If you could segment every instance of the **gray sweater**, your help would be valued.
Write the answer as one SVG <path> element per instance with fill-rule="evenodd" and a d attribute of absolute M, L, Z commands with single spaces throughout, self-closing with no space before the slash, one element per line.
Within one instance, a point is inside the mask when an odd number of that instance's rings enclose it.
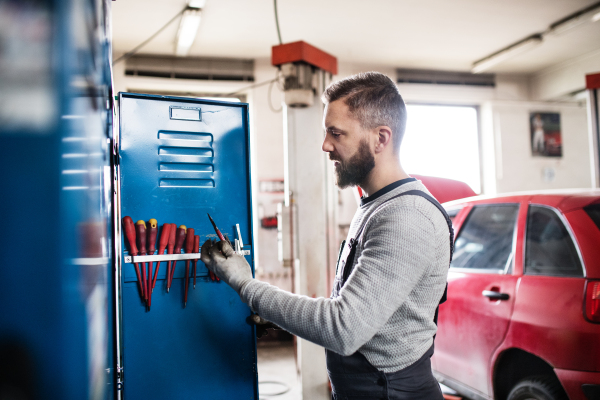
<path fill-rule="evenodd" d="M 259 315 L 296 335 L 342 355 L 350 355 L 359 350 L 377 369 L 386 372 L 394 372 L 413 364 L 431 347 L 436 329 L 433 318 L 445 288 L 450 254 L 449 233 L 446 221 L 441 212 L 427 200 L 419 196 L 406 195 L 392 200 L 379 207 L 386 200 L 402 192 L 417 189 L 429 193 L 420 180 L 406 183 L 359 207 L 351 223 L 347 241 L 355 236 L 364 223 L 365 227 L 358 243 L 352 272 L 337 298 L 314 298 L 293 294 L 254 279 L 242 287 L 240 297 Z"/>

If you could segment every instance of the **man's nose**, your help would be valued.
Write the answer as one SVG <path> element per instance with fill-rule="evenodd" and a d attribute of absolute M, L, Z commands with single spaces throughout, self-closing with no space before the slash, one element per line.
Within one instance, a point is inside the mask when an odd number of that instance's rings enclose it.
<path fill-rule="evenodd" d="M 326 135 L 323 142 L 322 146 L 322 150 L 329 153 L 334 151 L 334 147 L 330 141 L 328 139 L 328 135 Z"/>

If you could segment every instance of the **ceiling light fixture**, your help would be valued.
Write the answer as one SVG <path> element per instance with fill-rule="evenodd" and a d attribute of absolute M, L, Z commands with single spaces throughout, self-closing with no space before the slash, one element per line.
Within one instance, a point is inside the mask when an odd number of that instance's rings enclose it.
<path fill-rule="evenodd" d="M 568 16 L 552 24 L 544 34 L 555 35 L 559 35 L 590 21 L 595 22 L 600 18 L 600 1 L 594 4 Z"/>
<path fill-rule="evenodd" d="M 532 35 L 473 63 L 471 73 L 478 73 L 486 71 L 504 61 L 541 44 L 543 40 L 546 36 L 556 36 L 590 21 L 595 22 L 600 20 L 600 1 L 593 4 L 562 19 L 552 24 L 543 32 Z"/>
<path fill-rule="evenodd" d="M 527 51 L 534 47 L 538 46 L 542 41 L 543 39 L 541 34 L 536 34 L 529 37 L 502 49 L 488 56 L 473 63 L 471 71 L 473 73 L 480 73 L 486 71 L 504 61 L 517 55 Z"/>
<path fill-rule="evenodd" d="M 192 45 L 195 40 L 201 19 L 201 13 L 206 1 L 204 0 L 189 0 L 187 9 L 184 12 L 179 27 L 176 40 L 176 47 L 175 54 L 178 56 L 187 56 Z"/>

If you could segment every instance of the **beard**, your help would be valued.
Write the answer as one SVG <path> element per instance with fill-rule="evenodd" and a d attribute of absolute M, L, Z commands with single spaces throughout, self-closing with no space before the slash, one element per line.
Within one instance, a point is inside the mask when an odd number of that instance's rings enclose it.
<path fill-rule="evenodd" d="M 344 189 L 350 186 L 357 186 L 363 184 L 374 167 L 375 165 L 375 160 L 373 155 L 370 151 L 367 141 L 365 140 L 360 142 L 359 147 L 355 154 L 350 157 L 347 161 L 342 161 L 337 154 L 329 153 L 329 159 L 340 162 L 335 167 L 336 180 L 337 185 L 340 189 Z"/>

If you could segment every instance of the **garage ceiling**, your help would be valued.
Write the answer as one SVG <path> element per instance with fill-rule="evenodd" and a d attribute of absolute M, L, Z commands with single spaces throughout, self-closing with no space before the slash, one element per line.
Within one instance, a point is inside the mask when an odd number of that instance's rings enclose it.
<path fill-rule="evenodd" d="M 348 0 L 278 0 L 281 34 L 284 42 L 304 40 L 333 54 L 342 62 L 360 63 L 393 67 L 469 71 L 473 62 L 528 36 L 546 30 L 550 24 L 597 1 L 593 0 L 372 0 L 368 1 Z M 270 57 L 271 46 L 278 44 L 272 0 L 207 0 L 198 34 L 189 55 L 247 58 Z M 148 38 L 187 5 L 185 0 L 118 0 L 113 2 L 113 41 L 115 54 L 127 52 Z M 600 21 L 585 24 L 558 36 L 545 38 L 540 46 L 500 64 L 488 72 L 517 73 L 532 73 L 553 65 L 582 55 L 600 51 Z M 142 49 L 140 53 L 173 54 L 178 22 L 175 22 Z"/>

